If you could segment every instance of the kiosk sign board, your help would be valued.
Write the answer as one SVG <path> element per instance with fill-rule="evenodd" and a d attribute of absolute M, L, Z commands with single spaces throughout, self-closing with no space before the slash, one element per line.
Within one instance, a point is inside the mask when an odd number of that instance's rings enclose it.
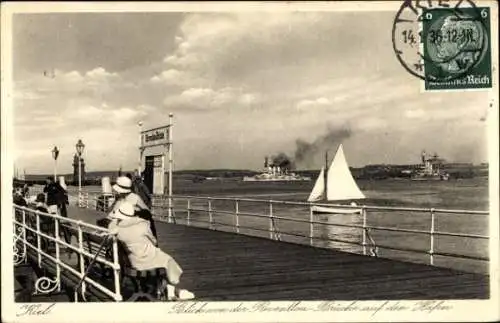
<path fill-rule="evenodd" d="M 156 146 L 163 145 L 167 145 L 169 142 L 169 125 L 141 132 L 141 147 L 143 148 Z"/>

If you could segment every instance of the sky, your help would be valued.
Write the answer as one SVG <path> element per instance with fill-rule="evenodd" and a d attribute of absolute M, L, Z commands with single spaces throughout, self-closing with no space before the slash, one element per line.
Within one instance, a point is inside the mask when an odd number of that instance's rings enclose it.
<path fill-rule="evenodd" d="M 13 18 L 14 138 L 16 167 L 29 173 L 49 173 L 53 170 L 52 148 L 56 145 L 60 150 L 58 170 L 69 174 L 77 140 L 82 139 L 87 170 L 133 169 L 137 165 L 139 136 L 137 122 L 143 120 L 145 129 L 167 124 L 169 112 L 174 114 L 174 169 L 209 169 L 214 168 L 261 169 L 266 155 L 270 156 L 282 152 L 294 159 L 299 143 L 323 143 L 307 158 L 297 163 L 299 169 L 321 168 L 325 148 L 333 152 L 342 142 L 349 165 L 356 167 L 373 163 L 418 164 L 422 149 L 437 153 L 449 162 L 487 162 L 486 121 L 489 99 L 485 91 L 427 93 L 421 92 L 419 80 L 407 72 L 398 61 L 392 48 L 391 33 L 395 11 L 353 12 L 233 12 L 127 13 L 72 13 L 18 14 Z"/>

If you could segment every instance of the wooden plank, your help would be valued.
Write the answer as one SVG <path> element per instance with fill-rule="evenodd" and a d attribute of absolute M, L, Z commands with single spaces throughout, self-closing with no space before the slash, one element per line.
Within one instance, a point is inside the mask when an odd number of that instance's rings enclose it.
<path fill-rule="evenodd" d="M 180 285 L 193 291 L 198 299 L 213 300 L 288 300 L 292 299 L 323 300 L 439 299 L 469 298 L 484 299 L 489 297 L 489 276 L 463 272 L 445 268 L 433 267 L 426 265 L 372 257 L 284 242 L 279 242 L 261 238 L 199 228 L 156 222 L 160 248 L 174 257 L 184 269 Z M 103 214 L 71 207 L 69 213 L 70 217 L 94 223 Z"/>

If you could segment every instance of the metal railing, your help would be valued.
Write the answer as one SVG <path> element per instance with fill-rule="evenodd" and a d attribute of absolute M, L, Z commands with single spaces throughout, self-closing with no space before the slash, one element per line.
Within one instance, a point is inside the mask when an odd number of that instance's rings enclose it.
<path fill-rule="evenodd" d="M 489 256 L 473 255 L 457 252 L 446 252 L 439 249 L 437 245 L 439 237 L 454 237 L 478 240 L 488 242 L 489 237 L 485 235 L 468 233 L 453 232 L 437 230 L 436 219 L 438 215 L 447 216 L 455 214 L 472 215 L 483 215 L 487 216 L 490 212 L 482 211 L 438 209 L 434 208 L 384 207 L 374 206 L 358 206 L 286 201 L 220 197 L 180 196 L 172 196 L 174 201 L 172 213 L 177 215 L 179 221 L 179 214 L 185 214 L 185 223 L 190 226 L 192 222 L 208 222 L 209 229 L 215 229 L 215 215 L 228 215 L 233 217 L 233 222 L 217 223 L 221 226 L 230 228 L 237 233 L 242 233 L 241 217 L 247 217 L 265 219 L 268 223 L 267 231 L 270 239 L 281 240 L 281 235 L 286 235 L 307 238 L 309 245 L 314 245 L 317 240 L 323 240 L 358 246 L 362 249 L 362 254 L 367 255 L 377 256 L 380 249 L 400 251 L 424 254 L 428 256 L 428 264 L 435 265 L 435 256 L 440 256 L 482 261 L 489 261 Z M 368 223 L 369 214 L 378 212 L 393 213 L 410 213 L 414 216 L 420 216 L 424 222 L 428 222 L 427 229 L 402 228 L 393 223 L 389 226 Z M 408 235 L 423 235 L 428 237 L 427 249 L 420 249 L 376 242 L 373 233 L 387 232 Z M 331 219 L 339 216 L 335 214 L 321 215 L 313 211 L 313 206 L 332 207 L 336 209 L 357 210 L 355 223 L 335 223 L 317 220 L 321 217 Z M 339 237 L 324 237 L 315 233 L 318 226 L 354 229 L 361 231 L 361 236 L 359 240 L 347 239 Z M 308 232 L 290 232 L 278 227 L 277 221 L 284 222 L 308 224 Z M 287 206 L 294 211 L 285 213 L 297 213 L 299 217 L 284 216 L 275 211 L 279 207 Z M 255 204 L 252 211 L 242 212 L 241 205 L 245 202 Z M 225 202 L 225 208 L 217 209 L 213 206 L 216 201 Z M 195 220 L 192 216 L 195 212 L 207 215 L 208 220 L 199 217 Z M 259 231 L 266 230 L 261 224 L 253 228 L 245 227 L 247 229 Z M 194 201 L 201 201 L 201 205 L 195 205 Z M 155 199 L 163 199 L 166 197 L 155 197 Z M 185 204 L 185 208 L 178 207 Z M 254 211 L 260 207 L 260 211 Z"/>
<path fill-rule="evenodd" d="M 488 262 L 489 256 L 443 251 L 438 248 L 438 238 L 445 237 L 465 238 L 479 241 L 488 242 L 488 235 L 444 231 L 438 230 L 436 224 L 438 216 L 449 216 L 455 214 L 488 216 L 490 212 L 484 211 L 439 209 L 435 208 L 422 208 L 375 206 L 358 206 L 289 201 L 255 199 L 249 198 L 186 196 L 172 195 L 171 218 L 168 218 L 168 196 L 152 196 L 154 219 L 170 223 L 177 222 L 190 226 L 204 224 L 210 229 L 228 228 L 235 233 L 244 234 L 243 230 L 267 233 L 268 238 L 274 240 L 283 240 L 283 236 L 288 236 L 305 239 L 310 246 L 318 246 L 318 242 L 331 242 L 359 247 L 360 251 L 363 255 L 380 256 L 380 250 L 388 250 L 419 254 L 427 256 L 429 265 L 435 265 L 435 257 L 438 256 Z M 389 226 L 377 224 L 369 224 L 370 214 L 382 212 L 388 214 L 411 214 L 422 218 L 422 222 L 426 223 L 426 229 L 404 228 L 398 227 L 398 223 L 393 223 Z M 395 234 L 427 236 L 427 248 L 404 247 L 396 244 L 377 242 L 375 235 L 382 232 Z M 338 218 L 337 214 L 319 215 L 312 210 L 315 206 L 358 211 L 354 216 L 358 219 L 352 223 L 333 223 L 328 220 Z M 320 226 L 360 230 L 360 239 L 347 239 L 338 235 L 326 237 L 315 233 Z M 287 230 L 277 224 L 286 222 L 307 225 L 309 229 L 298 232 L 294 230 Z M 96 208 L 97 202 L 97 196 L 86 193 L 83 205 L 87 207 Z M 287 207 L 295 214 L 295 218 L 281 215 L 276 210 L 280 207 Z M 252 227 L 241 223 L 244 218 L 260 219 L 260 223 Z M 217 222 L 215 218 L 222 214 L 233 219 L 229 222 Z M 251 211 L 243 211 L 242 203 L 254 203 Z M 220 202 L 225 204 L 224 208 L 218 208 L 214 205 Z M 326 217 L 327 221 L 318 221 L 322 217 Z M 268 221 L 266 226 L 263 221 Z M 424 240 L 419 238 L 420 243 Z"/>
<path fill-rule="evenodd" d="M 92 286 L 116 301 L 122 301 L 120 278 L 120 266 L 118 260 L 118 249 L 116 236 L 112 236 L 104 241 L 111 239 L 113 257 L 112 261 L 103 258 L 96 253 L 92 253 L 84 249 L 84 233 L 99 236 L 107 235 L 109 230 L 94 225 L 53 214 L 45 213 L 28 208 L 14 205 L 13 209 L 14 217 L 13 222 L 16 233 L 14 244 L 14 254 L 15 264 L 19 264 L 28 260 L 28 250 L 33 251 L 37 262 L 40 267 L 45 259 L 55 264 L 55 277 L 40 277 L 35 284 L 35 294 L 46 294 L 56 291 L 61 292 L 61 274 L 63 270 L 69 275 L 75 276 L 80 280 L 78 288 L 81 284 L 82 295 L 85 295 L 87 286 Z M 89 269 L 95 262 L 112 269 L 113 273 L 114 288 L 108 288 L 88 276 Z M 70 227 L 77 231 L 77 242 L 76 246 L 61 239 L 61 233 Z M 75 253 L 79 259 L 79 269 L 70 263 L 68 257 L 64 258 L 60 252 L 65 250 L 69 253 Z M 48 223 L 51 230 L 45 230 L 41 227 Z M 85 267 L 85 259 L 91 259 L 89 266 Z M 48 247 L 52 242 L 55 247 L 55 252 Z"/>

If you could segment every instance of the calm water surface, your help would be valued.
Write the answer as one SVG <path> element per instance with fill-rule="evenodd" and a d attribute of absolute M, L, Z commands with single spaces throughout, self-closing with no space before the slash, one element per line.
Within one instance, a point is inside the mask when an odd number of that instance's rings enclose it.
<path fill-rule="evenodd" d="M 366 205 L 471 210 L 488 211 L 488 178 L 443 181 L 420 181 L 398 180 L 358 181 L 358 185 L 367 197 Z M 268 200 L 305 201 L 315 182 L 276 183 L 246 182 L 231 180 L 196 182 L 176 180 L 174 184 L 174 195 L 249 198 Z M 313 244 L 318 247 L 335 248 L 350 252 L 362 253 L 362 247 L 330 240 L 334 239 L 355 242 L 362 242 L 362 229 L 340 227 L 333 224 L 362 224 L 361 215 L 316 215 L 313 221 L 325 223 L 313 225 L 314 237 Z M 367 222 L 368 226 L 391 227 L 418 230 L 430 230 L 430 212 L 367 211 Z M 437 214 L 435 231 L 488 235 L 488 215 L 450 214 Z M 240 201 L 239 206 L 239 217 L 240 233 L 269 238 L 269 219 L 249 216 L 243 214 L 269 214 L 269 203 L 246 202 Z M 370 236 L 377 245 L 426 250 L 430 249 L 430 236 L 424 234 L 391 232 L 371 229 Z M 462 253 L 474 256 L 488 256 L 488 241 L 459 237 L 435 237 L 435 250 L 450 253 Z M 236 222 L 234 201 L 223 201 L 213 200 L 211 205 L 212 213 L 212 228 L 225 231 L 235 231 L 234 226 Z M 280 234 L 281 241 L 309 244 L 309 223 L 302 223 L 281 219 L 274 219 L 274 226 Z M 463 260 L 436 256 L 435 264 L 468 271 L 487 272 L 487 262 Z M 274 204 L 272 209 L 274 217 L 302 220 L 308 220 L 310 212 L 307 206 L 281 206 Z M 421 262 L 429 262 L 429 256 L 411 252 L 396 251 L 380 248 L 376 251 L 379 256 Z M 186 201 L 181 199 L 174 203 L 174 212 L 177 223 L 186 223 L 188 214 Z M 193 211 L 189 213 L 190 224 L 208 228 L 208 211 Z M 191 208 L 208 210 L 207 200 L 191 200 Z M 101 187 L 84 187 L 87 192 L 99 192 Z M 166 214 L 165 210 L 160 206 L 155 208 L 155 214 Z M 70 193 L 77 193 L 77 188 L 69 187 Z"/>

